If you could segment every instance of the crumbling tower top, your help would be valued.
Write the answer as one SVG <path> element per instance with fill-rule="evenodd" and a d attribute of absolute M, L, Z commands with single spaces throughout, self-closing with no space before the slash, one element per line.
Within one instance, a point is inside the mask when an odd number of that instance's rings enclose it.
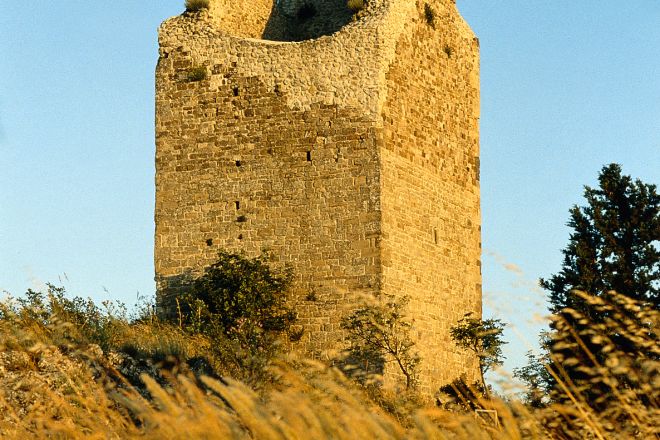
<path fill-rule="evenodd" d="M 354 21 L 354 15 L 356 11 L 349 9 L 345 0 L 210 0 L 209 13 L 218 27 L 229 34 L 238 37 L 260 39 L 274 41 L 299 41 L 312 39 L 333 34 Z M 364 15 L 382 8 L 389 2 L 385 0 L 373 0 L 369 2 L 364 2 Z"/>

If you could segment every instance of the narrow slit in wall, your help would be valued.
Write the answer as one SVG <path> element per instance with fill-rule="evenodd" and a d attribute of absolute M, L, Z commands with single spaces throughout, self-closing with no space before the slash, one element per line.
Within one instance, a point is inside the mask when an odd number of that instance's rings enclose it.
<path fill-rule="evenodd" d="M 312 161 L 311 155 L 311 151 L 307 151 L 306 155 L 306 159 L 309 163 L 310 162 Z"/>

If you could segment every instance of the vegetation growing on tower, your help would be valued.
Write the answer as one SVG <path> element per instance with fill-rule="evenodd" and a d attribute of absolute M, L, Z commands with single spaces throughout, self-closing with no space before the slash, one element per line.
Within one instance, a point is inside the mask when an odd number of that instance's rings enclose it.
<path fill-rule="evenodd" d="M 191 12 L 197 12 L 204 9 L 208 9 L 209 7 L 209 0 L 185 0 L 185 5 L 186 11 Z"/>

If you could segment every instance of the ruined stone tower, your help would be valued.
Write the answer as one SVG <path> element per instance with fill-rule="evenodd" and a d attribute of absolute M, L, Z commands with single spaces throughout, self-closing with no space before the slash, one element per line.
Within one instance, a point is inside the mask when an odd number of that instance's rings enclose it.
<path fill-rule="evenodd" d="M 409 305 L 422 362 L 420 366 L 422 389 L 428 393 L 462 373 L 476 374 L 476 361 L 452 345 L 448 328 L 469 311 L 481 314 L 479 166 L 479 78 L 478 41 L 458 12 L 453 0 L 369 0 L 356 17 L 343 0 L 213 0 L 207 12 L 187 13 L 164 22 L 159 31 L 160 56 L 156 73 L 156 206 L 155 263 L 159 305 L 166 305 L 184 280 L 197 275 L 216 258 L 219 249 L 257 255 L 266 247 L 283 263 L 291 263 L 296 274 L 294 298 L 305 333 L 298 346 L 315 355 L 337 343 L 341 316 L 355 304 L 355 294 L 380 293 L 411 296 Z"/>

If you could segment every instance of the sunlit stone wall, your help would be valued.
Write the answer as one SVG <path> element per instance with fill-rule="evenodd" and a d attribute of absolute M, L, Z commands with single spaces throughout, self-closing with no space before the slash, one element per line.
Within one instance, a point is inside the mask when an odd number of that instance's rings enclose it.
<path fill-rule="evenodd" d="M 451 0 L 435 0 L 417 3 L 404 0 L 372 0 L 358 18 L 339 0 L 314 0 L 314 16 L 298 16 L 300 1 L 285 0 L 279 5 L 263 0 L 240 1 L 212 0 L 210 11 L 173 17 L 162 24 L 159 34 L 160 54 L 156 75 L 156 231 L 155 258 L 159 305 L 165 310 L 186 281 L 200 274 L 221 248 L 253 255 L 269 248 L 278 264 L 290 263 L 297 274 L 292 300 L 296 305 L 305 336 L 296 345 L 312 355 L 324 356 L 325 350 L 341 346 L 340 320 L 354 306 L 357 294 L 408 295 L 421 362 L 421 387 L 426 394 L 461 374 L 476 378 L 476 360 L 452 346 L 448 328 L 467 312 L 481 313 L 478 119 L 479 115 L 478 42 Z M 386 378 L 397 377 L 396 368 L 387 367 Z"/>

